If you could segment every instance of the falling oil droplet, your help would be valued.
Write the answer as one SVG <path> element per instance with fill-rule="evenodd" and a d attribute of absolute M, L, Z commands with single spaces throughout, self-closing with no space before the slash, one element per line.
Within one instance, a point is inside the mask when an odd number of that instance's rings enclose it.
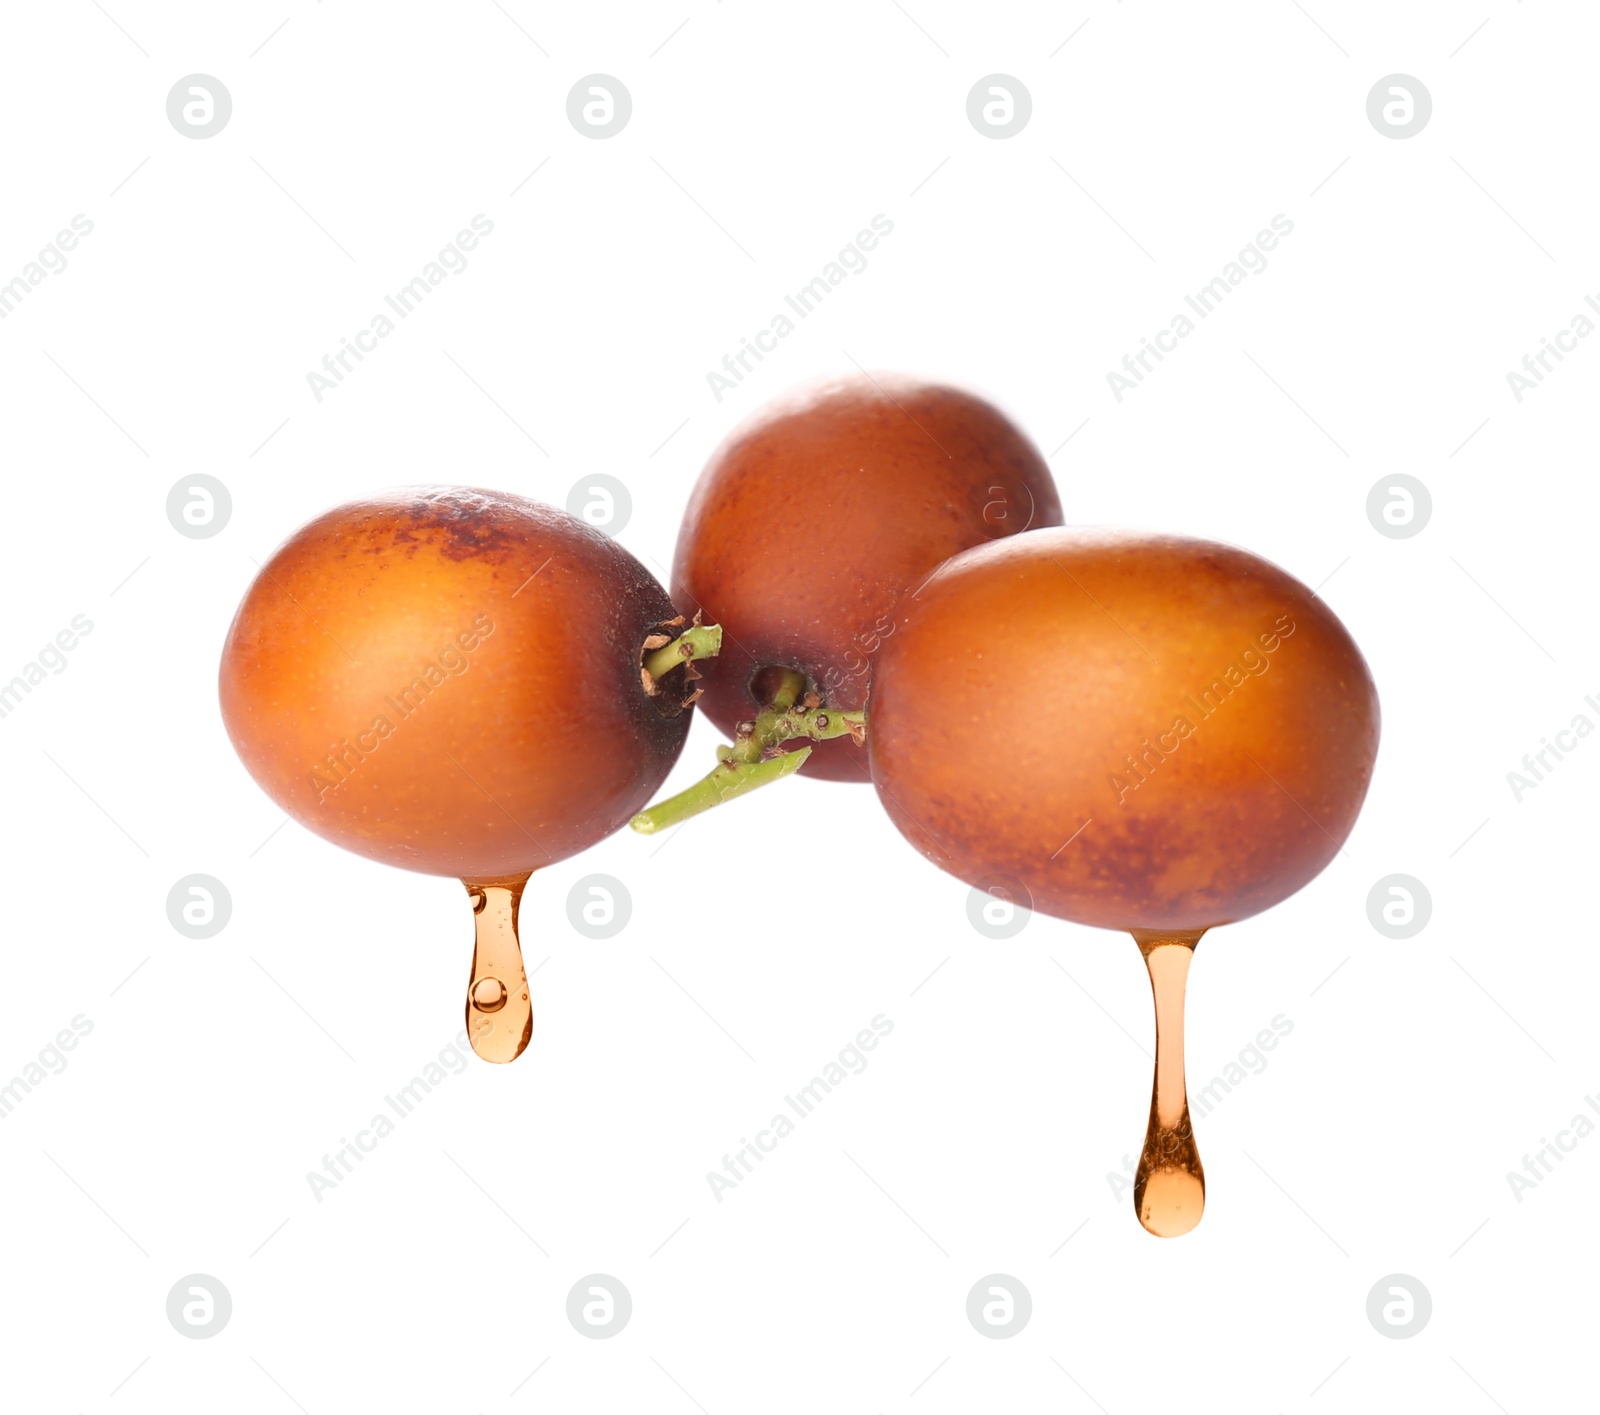
<path fill-rule="evenodd" d="M 474 1050 L 482 1059 L 500 1064 L 512 1061 L 522 1054 L 530 1041 L 532 1024 L 531 1004 L 517 927 L 521 896 L 529 875 L 485 881 L 463 881 L 472 902 L 475 919 L 475 945 L 466 1005 L 467 1034 Z"/>
<path fill-rule="evenodd" d="M 1187 1100 L 1184 1067 L 1184 1008 L 1186 983 L 1195 947 L 1205 930 L 1194 931 L 1131 931 L 1144 957 L 1151 981 L 1156 1012 L 1156 1054 L 1152 1101 L 1145 1142 L 1136 1172 L 1134 1199 L 1138 1219 L 1146 1230 L 1160 1237 L 1176 1237 L 1196 1227 L 1204 1209 L 1204 1174 L 1196 1144 Z"/>

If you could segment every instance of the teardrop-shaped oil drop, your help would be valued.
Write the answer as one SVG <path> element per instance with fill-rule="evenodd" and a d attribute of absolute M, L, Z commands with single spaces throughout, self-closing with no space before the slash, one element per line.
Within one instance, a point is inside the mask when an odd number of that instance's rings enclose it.
<path fill-rule="evenodd" d="M 1145 1143 L 1138 1163 L 1134 1191 L 1135 1209 L 1142 1227 L 1158 1237 L 1176 1237 L 1198 1225 L 1204 1208 L 1205 1188 L 1204 1173 L 1195 1141 L 1187 1099 L 1184 1066 L 1184 1010 L 1186 983 L 1194 950 L 1205 929 L 1194 931 L 1132 931 L 1146 962 L 1153 991 L 1156 1019 L 1156 1054 L 1152 1100 Z"/>
<path fill-rule="evenodd" d="M 466 1003 L 466 1024 L 469 1041 L 477 1055 L 490 1062 L 507 1063 L 521 1055 L 530 1041 L 532 1024 L 531 1003 L 517 928 L 520 900 L 529 875 L 490 881 L 463 881 L 472 902 L 475 919 L 475 945 Z"/>

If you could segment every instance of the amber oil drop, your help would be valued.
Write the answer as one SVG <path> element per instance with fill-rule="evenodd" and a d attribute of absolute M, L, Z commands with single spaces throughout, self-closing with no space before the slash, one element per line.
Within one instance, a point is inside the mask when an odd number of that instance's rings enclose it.
<path fill-rule="evenodd" d="M 1154 997 L 1156 1026 L 1156 1054 L 1152 1099 L 1145 1143 L 1138 1163 L 1134 1191 L 1135 1210 L 1144 1229 L 1159 1237 L 1176 1237 L 1196 1227 L 1204 1210 L 1205 1182 L 1187 1101 L 1184 1065 L 1184 1012 L 1186 983 L 1194 951 L 1203 930 L 1132 930 L 1149 972 Z"/>
<path fill-rule="evenodd" d="M 506 1064 L 521 1055 L 530 1041 L 532 1024 L 531 1003 L 517 927 L 521 897 L 529 875 L 504 879 L 463 881 L 472 904 L 475 920 L 475 945 L 466 1003 L 466 1028 L 473 1050 L 484 1060 Z"/>

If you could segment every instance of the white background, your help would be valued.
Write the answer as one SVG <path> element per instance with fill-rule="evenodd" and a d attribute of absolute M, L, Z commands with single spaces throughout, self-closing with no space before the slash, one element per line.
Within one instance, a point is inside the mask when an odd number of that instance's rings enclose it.
<path fill-rule="evenodd" d="M 1593 643 L 1593 394 L 1600 340 L 1585 343 L 1518 404 L 1504 376 L 1598 292 L 1593 12 L 1576 4 L 1143 3 L 540 6 L 89 3 L 6 7 L 4 281 L 82 212 L 95 230 L 0 326 L 7 509 L 1 679 L 83 613 L 95 628 L 1 725 L 6 876 L 0 1079 L 17 1073 L 78 1013 L 94 1030 L 0 1125 L 5 1234 L 0 1403 L 19 1412 L 1046 1411 L 1552 1410 L 1589 1397 L 1597 1137 L 1517 1201 L 1505 1177 L 1600 1091 L 1592 901 L 1594 738 L 1516 802 L 1505 774 L 1600 693 Z M 1203 941 L 1190 985 L 1188 1059 L 1197 1086 L 1282 1013 L 1294 1031 L 1199 1127 L 1209 1206 L 1194 1234 L 1156 1241 L 1109 1179 L 1140 1146 L 1150 1090 L 1148 982 L 1131 940 L 1039 917 L 999 944 L 968 925 L 965 889 L 902 842 L 866 789 L 799 780 L 650 841 L 624 833 L 533 879 L 523 915 L 537 1020 L 530 1052 L 505 1069 L 472 1061 L 319 1204 L 305 1177 L 458 1031 L 472 932 L 460 886 L 363 862 L 284 821 L 233 756 L 215 706 L 218 649 L 257 560 L 324 506 L 399 483 L 447 480 L 557 502 L 588 472 L 621 477 L 635 504 L 621 540 L 661 575 L 696 472 L 730 426 L 794 381 L 857 363 L 953 379 L 999 399 L 1050 457 L 1070 523 L 1120 523 L 1235 541 L 1319 586 L 1371 661 L 1385 728 L 1373 791 L 1342 856 L 1296 898 Z M 1280 212 L 1295 230 L 1224 307 L 1119 404 L 1104 377 Z M 319 404 L 304 377 L 479 212 L 495 230 L 420 310 Z M 868 264 L 720 403 L 705 377 L 879 212 L 895 224 Z M 718 1204 L 705 1176 L 880 1012 L 894 1032 L 756 1172 Z M 595 871 L 625 882 L 634 916 L 618 938 L 593 943 L 567 923 L 568 889 Z M 1403 470 L 1432 490 L 1433 519 L 1411 540 L 1380 536 L 1364 511 L 1374 481 Z M 231 489 L 233 519 L 214 539 L 184 539 L 165 518 L 168 488 L 203 471 Z M 613 1340 L 586 1340 L 564 1315 L 573 1282 L 599 1271 L 628 1286 L 634 1316 Z M 985 1340 L 964 1314 L 972 1283 L 998 1271 L 1027 1285 L 1034 1316 L 1014 1339 Z M 196 1271 L 227 1286 L 233 1319 L 213 1340 L 184 1340 L 165 1317 L 167 1290 Z M 567 90 L 597 70 L 628 86 L 634 116 L 612 140 L 586 139 L 566 119 Z M 1426 1286 L 1434 1316 L 1414 1340 L 1386 1341 L 1366 1319 L 1368 1289 L 1393 1272 Z M 167 890 L 195 871 L 226 882 L 232 922 L 202 943 L 168 925 Z M 1427 884 L 1432 921 L 1401 943 L 1368 924 L 1367 891 L 1395 871 Z M 1397 142 L 1367 122 L 1368 89 L 1400 71 L 1432 92 L 1429 127 Z M 1001 142 L 968 123 L 967 90 L 998 71 L 1032 92 L 1032 122 Z M 229 126 L 195 142 L 167 122 L 168 89 L 198 71 L 232 92 Z M 699 721 L 673 782 L 702 773 L 717 735 Z"/>

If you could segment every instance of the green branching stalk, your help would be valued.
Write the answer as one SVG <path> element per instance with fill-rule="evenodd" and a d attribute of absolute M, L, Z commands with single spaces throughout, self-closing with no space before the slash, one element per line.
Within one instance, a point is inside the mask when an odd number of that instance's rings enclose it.
<path fill-rule="evenodd" d="M 817 705 L 814 697 L 805 698 L 806 685 L 804 675 L 790 669 L 783 674 L 770 705 L 752 721 L 740 724 L 733 745 L 718 748 L 719 764 L 712 772 L 682 792 L 637 814 L 630 822 L 633 829 L 647 835 L 682 822 L 729 799 L 746 794 L 796 772 L 814 749 L 809 745 L 785 752 L 784 744 L 795 741 L 821 742 L 849 735 L 859 743 L 865 739 L 866 717 L 863 711 L 843 712 Z"/>
<path fill-rule="evenodd" d="M 731 760 L 748 763 L 768 758 L 786 742 L 804 740 L 819 742 L 846 736 L 863 739 L 867 717 L 863 711 L 840 712 L 820 707 L 805 708 L 791 707 L 785 711 L 771 708 L 759 715 L 753 724 L 741 724 L 752 730 L 739 733 L 732 747 L 727 749 Z"/>

